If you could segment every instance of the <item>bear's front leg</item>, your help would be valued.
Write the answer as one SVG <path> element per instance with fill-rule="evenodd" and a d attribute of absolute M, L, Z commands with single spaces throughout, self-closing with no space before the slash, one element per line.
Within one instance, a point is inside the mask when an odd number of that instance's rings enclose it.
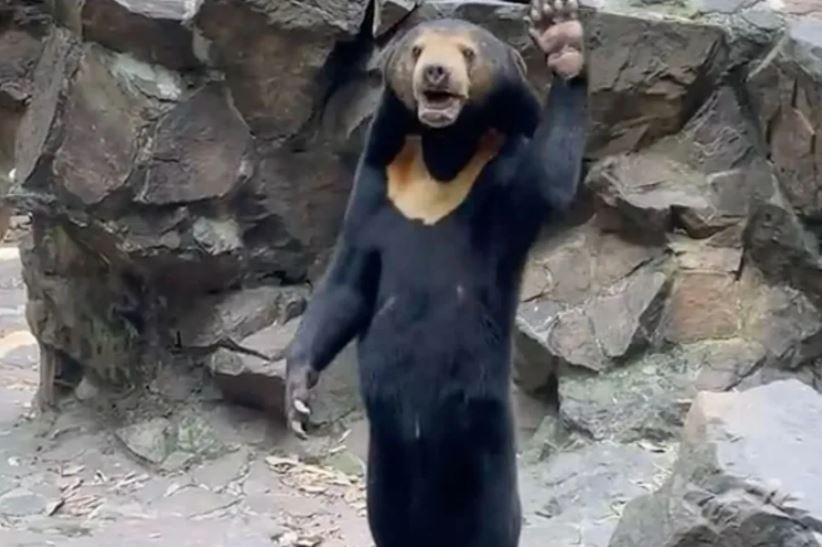
<path fill-rule="evenodd" d="M 579 5 L 577 0 L 532 0 L 530 12 L 527 18 L 528 30 L 536 45 L 545 55 L 546 64 L 555 76 L 538 126 L 531 141 L 524 152 L 517 175 L 517 215 L 527 220 L 529 225 L 539 225 L 547 215 L 563 211 L 572 203 L 577 190 L 589 128 L 587 65 L 584 43 L 584 28 L 578 17 Z"/>

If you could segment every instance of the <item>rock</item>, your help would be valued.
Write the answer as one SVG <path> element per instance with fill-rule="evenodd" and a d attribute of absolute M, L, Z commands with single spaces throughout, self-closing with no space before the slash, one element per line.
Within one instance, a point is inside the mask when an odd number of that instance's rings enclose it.
<path fill-rule="evenodd" d="M 560 418 L 562 425 L 570 431 L 580 433 L 584 438 L 597 441 L 610 440 L 621 442 L 631 442 L 647 439 L 657 442 L 668 441 L 676 436 L 694 393 L 693 384 L 699 372 L 700 361 L 683 350 L 674 350 L 667 353 L 654 353 L 603 374 L 564 374 L 559 377 Z"/>
<path fill-rule="evenodd" d="M 299 133 L 318 108 L 328 84 L 320 82 L 326 77 L 326 65 L 338 40 L 353 39 L 363 23 L 368 2 L 350 2 L 343 0 L 321 0 L 314 9 L 305 9 L 303 5 L 256 0 L 241 2 L 230 0 L 204 0 L 194 20 L 197 30 L 210 41 L 209 56 L 224 73 L 236 106 L 256 136 L 268 139 L 288 138 Z M 271 85 L 275 82 L 287 82 L 287 85 Z"/>
<path fill-rule="evenodd" d="M 5 24 L 20 28 L 38 35 L 42 34 L 45 28 L 50 22 L 50 18 L 45 0 L 3 0 L 0 4 L 0 20 Z"/>
<path fill-rule="evenodd" d="M 649 147 L 650 151 L 670 158 L 708 176 L 723 176 L 744 168 L 756 157 L 755 144 L 758 137 L 738 99 L 736 90 L 732 86 L 724 85 L 711 94 L 680 132 L 660 140 Z M 746 187 L 739 187 L 737 181 L 728 185 L 729 198 L 721 209 L 730 208 L 729 212 L 744 215 L 746 210 L 746 201 L 751 198 Z"/>
<path fill-rule="evenodd" d="M 21 489 L 16 489 L 0 497 L 0 515 L 7 517 L 25 517 L 45 513 L 49 501 L 41 495 Z"/>
<path fill-rule="evenodd" d="M 539 387 L 538 382 L 547 378 L 559 367 L 579 367 L 594 371 L 606 370 L 631 353 L 649 344 L 654 338 L 669 284 L 669 275 L 648 264 L 579 306 L 560 311 L 549 306 L 542 307 L 537 303 L 528 303 L 520 310 L 517 322 L 519 332 L 517 336 L 519 357 L 517 378 L 525 383 L 524 388 L 532 390 Z"/>
<path fill-rule="evenodd" d="M 740 327 L 740 297 L 734 274 L 710 272 L 691 272 L 682 273 L 674 284 L 669 305 L 665 338 L 675 343 L 688 343 L 708 339 L 734 338 Z"/>
<path fill-rule="evenodd" d="M 81 34 L 85 40 L 99 43 L 112 50 L 131 53 L 145 62 L 161 64 L 176 70 L 189 70 L 197 67 L 198 63 L 193 50 L 193 39 L 191 31 L 182 24 L 185 19 L 194 14 L 189 12 L 193 3 L 161 0 L 107 0 L 88 2 L 75 2 L 71 0 L 54 0 L 58 22 Z"/>
<path fill-rule="evenodd" d="M 221 455 L 226 452 L 227 448 L 217 436 L 208 422 L 195 411 L 186 411 L 177 421 L 174 435 L 174 446 L 177 451 L 187 453 L 198 459 L 210 459 Z"/>
<path fill-rule="evenodd" d="M 264 145 L 258 145 L 257 153 L 260 161 L 251 180 L 238 191 L 236 217 L 239 222 L 253 226 L 242 235 L 249 252 L 249 270 L 269 277 L 273 272 L 285 281 L 292 282 L 307 278 L 316 279 L 321 275 L 337 236 L 352 182 L 352 169 L 342 158 L 328 153 L 329 142 L 312 144 L 315 149 L 296 154 Z"/>
<path fill-rule="evenodd" d="M 706 98 L 704 89 L 711 87 L 721 73 L 727 60 L 722 27 L 690 24 L 679 20 L 667 20 L 651 16 L 647 18 L 608 12 L 607 8 L 592 16 L 587 34 L 592 42 L 589 57 L 591 64 L 593 133 L 589 147 L 598 158 L 611 153 L 633 150 L 658 138 L 678 131 L 693 112 L 693 105 L 700 105 Z"/>
<path fill-rule="evenodd" d="M 587 187 L 595 194 L 598 206 L 606 211 L 611 211 L 628 224 L 625 228 L 645 232 L 649 237 L 660 236 L 673 228 L 674 211 L 692 210 L 701 211 L 711 206 L 704 196 L 704 189 L 708 183 L 703 175 L 665 157 L 648 154 L 610 156 L 595 164 L 589 172 L 586 182 Z"/>
<path fill-rule="evenodd" d="M 115 431 L 115 435 L 125 446 L 128 450 L 139 458 L 149 463 L 161 466 L 165 471 L 175 471 L 195 461 L 216 458 L 227 452 L 227 448 L 206 420 L 197 414 L 196 410 L 184 410 L 171 419 L 157 417 L 123 426 Z"/>
<path fill-rule="evenodd" d="M 207 364 L 224 395 L 230 400 L 248 406 L 279 411 L 284 410 L 285 366 L 284 353 L 300 322 L 295 320 L 283 325 L 273 323 L 241 341 L 239 346 L 254 353 L 225 349 L 219 349 L 209 357 Z"/>
<path fill-rule="evenodd" d="M 205 299 L 193 308 L 182 310 L 172 330 L 172 336 L 180 346 L 188 348 L 212 348 L 218 346 L 225 346 L 231 348 L 242 348 L 242 340 L 259 331 L 276 320 L 283 322 L 301 314 L 306 304 L 306 291 L 300 287 L 269 287 L 264 286 L 228 292 Z"/>
<path fill-rule="evenodd" d="M 15 181 L 25 181 L 31 177 L 43 178 L 47 176 L 47 168 L 44 164 L 44 152 L 52 153 L 57 140 L 50 132 L 58 112 L 58 103 L 64 100 L 63 86 L 65 77 L 76 70 L 79 55 L 76 43 L 68 32 L 58 29 L 54 29 L 44 43 L 43 50 L 33 75 L 33 88 L 38 91 L 32 96 L 30 106 L 27 110 L 18 132 L 15 151 L 16 173 Z"/>
<path fill-rule="evenodd" d="M 5 195 L 12 183 L 14 167 L 14 153 L 16 133 L 26 105 L 30 99 L 32 90 L 32 78 L 35 65 L 42 50 L 42 45 L 38 37 L 23 29 L 3 22 L 4 18 L 0 15 L 0 69 L 0 195 Z M 5 235 L 12 211 L 4 207 L 0 212 L 0 238 Z"/>
<path fill-rule="evenodd" d="M 785 283 L 805 293 L 819 305 L 822 305 L 822 261 L 816 239 L 804 226 L 794 211 L 778 203 L 766 203 L 758 206 L 751 216 L 744 233 L 745 243 L 752 260 L 764 274 L 769 282 L 777 284 Z"/>
<path fill-rule="evenodd" d="M 39 218 L 33 227 L 33 237 L 20 246 L 24 280 L 28 289 L 26 316 L 29 327 L 41 346 L 41 359 L 47 353 L 58 362 L 58 373 L 75 374 L 90 370 L 103 384 L 126 389 L 134 385 L 144 376 L 151 360 L 144 357 L 145 345 L 135 318 L 135 310 L 139 308 L 142 297 L 135 288 L 116 275 L 110 266 L 84 252 L 64 229 L 45 224 Z"/>
<path fill-rule="evenodd" d="M 131 452 L 140 458 L 154 464 L 161 464 L 172 451 L 174 431 L 172 425 L 166 418 L 155 418 L 144 422 L 125 426 L 115 431 L 115 435 L 125 446 Z"/>
<path fill-rule="evenodd" d="M 114 54 L 95 45 L 81 47 L 63 29 L 54 29 L 48 41 L 35 74 L 36 95 L 21 125 L 16 152 L 18 157 L 17 178 L 23 191 L 36 191 L 48 187 L 52 176 L 74 198 L 84 205 L 96 204 L 116 192 L 124 190 L 134 176 L 138 176 L 144 133 L 165 108 L 166 101 L 176 100 L 181 92 L 181 82 L 177 76 L 157 67 L 142 64 L 122 54 Z M 50 132 L 56 127 L 66 128 L 59 136 Z M 230 123 L 224 128 L 232 135 Z M 88 142 L 95 142 L 97 146 L 88 146 Z M 175 157 L 165 157 L 172 162 Z"/>
<path fill-rule="evenodd" d="M 555 372 L 558 362 L 552 350 L 547 348 L 547 333 L 555 328 L 562 332 L 573 331 L 571 337 L 564 340 L 567 346 L 579 343 L 574 351 L 578 358 L 590 363 L 600 363 L 605 357 L 592 337 L 601 335 L 613 337 L 607 351 L 620 353 L 620 344 L 625 345 L 627 334 L 614 331 L 601 321 L 597 321 L 598 333 L 586 318 L 592 313 L 610 314 L 619 299 L 615 294 L 635 290 L 640 284 L 625 284 L 626 277 L 661 258 L 664 250 L 660 247 L 643 245 L 601 229 L 596 218 L 582 226 L 550 240 L 539 243 L 528 264 L 517 317 L 517 330 L 515 334 L 515 377 L 518 384 L 526 390 L 537 390 L 544 386 Z M 629 319 L 623 326 L 630 331 L 633 324 Z M 592 303 L 595 294 L 601 296 L 600 303 Z M 575 323 L 581 323 L 581 330 L 571 328 Z M 636 313 L 625 308 L 626 313 Z"/>
<path fill-rule="evenodd" d="M 25 31 L 16 29 L 0 32 L 0 112 L 22 107 L 31 96 L 32 86 L 31 76 L 38 58 L 42 50 L 42 44 L 36 37 Z"/>
<path fill-rule="evenodd" d="M 755 285 L 756 279 L 745 279 L 746 283 L 754 288 L 746 288 L 745 308 L 742 313 L 744 320 L 743 328 L 747 338 L 758 341 L 767 351 L 769 364 L 777 368 L 789 370 L 796 370 L 822 357 L 822 312 L 802 293 L 788 287 Z"/>
<path fill-rule="evenodd" d="M 750 74 L 747 80 L 747 89 L 754 107 L 762 134 L 767 136 L 771 156 L 790 202 L 802 216 L 818 218 L 822 214 L 821 189 L 818 173 L 822 164 L 822 151 L 818 137 L 822 129 L 822 41 L 822 20 L 811 17 L 805 17 L 789 22 L 786 35 Z"/>
<path fill-rule="evenodd" d="M 285 352 L 299 326 L 299 318 L 293 319 L 267 316 L 267 325 L 247 322 L 243 328 L 234 328 L 233 332 L 242 332 L 244 336 L 237 336 L 231 344 L 224 344 L 207 358 L 206 364 L 226 399 L 238 404 L 265 410 L 272 416 L 284 416 L 285 375 L 286 369 Z M 358 388 L 354 344 L 350 344 L 323 373 L 313 395 L 311 421 L 315 427 L 331 425 L 361 408 Z"/>
<path fill-rule="evenodd" d="M 764 366 L 754 370 L 749 376 L 739 383 L 739 389 L 747 389 L 758 386 L 765 385 L 778 381 L 791 380 L 797 380 L 822 393 L 822 359 L 817 359 L 808 362 L 794 369 L 781 369 L 776 367 Z"/>
<path fill-rule="evenodd" d="M 124 187 L 131 175 L 138 151 L 138 138 L 144 127 L 149 111 L 154 105 L 123 79 L 115 67 L 117 59 L 99 48 L 89 46 L 80 59 L 78 70 L 71 81 L 72 88 L 65 109 L 55 113 L 57 119 L 43 120 L 50 124 L 60 124 L 66 128 L 62 141 L 54 152 L 53 176 L 63 184 L 67 192 L 86 205 L 95 204 Z M 53 152 L 46 147 L 40 154 L 49 154 Z M 94 142 L 96 146 L 89 146 L 89 142 Z"/>
<path fill-rule="evenodd" d="M 610 547 L 649 545 L 664 547 L 751 545 L 810 546 L 822 545 L 822 506 L 818 494 L 822 489 L 818 455 L 822 449 L 822 396 L 796 380 L 773 383 L 742 392 L 726 393 L 700 392 L 689 414 L 681 441 L 678 460 L 669 479 L 653 494 L 641 497 L 628 504 L 610 542 Z"/>
<path fill-rule="evenodd" d="M 745 382 L 754 374 L 763 367 L 766 362 L 766 350 L 760 343 L 739 339 L 731 339 L 692 345 L 688 346 L 688 352 L 696 362 L 700 363 L 699 374 L 695 384 L 695 389 L 699 391 L 726 391 L 740 387 Z"/>
<path fill-rule="evenodd" d="M 722 274 L 738 274 L 742 267 L 743 249 L 739 246 L 731 246 L 723 242 L 717 245 L 717 241 L 712 239 L 704 240 L 694 240 L 672 234 L 669 238 L 668 245 L 675 255 L 679 266 L 683 271 Z"/>
<path fill-rule="evenodd" d="M 366 468 L 364 462 L 358 457 L 350 451 L 344 449 L 334 452 L 325 459 L 325 465 L 329 466 L 349 476 L 356 477 L 361 477 L 365 475 Z"/>
<path fill-rule="evenodd" d="M 137 202 L 152 204 L 170 204 L 222 198 L 251 174 L 251 166 L 244 156 L 250 150 L 250 135 L 243 121 L 230 106 L 230 99 L 220 85 L 210 85 L 199 90 L 186 100 L 181 102 L 160 121 L 152 140 L 151 154 L 152 158 L 147 167 L 144 181 L 136 197 Z"/>
<path fill-rule="evenodd" d="M 520 544 L 526 547 L 544 546 L 547 538 L 555 545 L 583 545 L 595 547 L 605 547 L 617 522 L 614 517 L 630 499 L 653 488 L 664 479 L 665 471 L 672 459 L 669 453 L 655 453 L 646 451 L 638 447 L 608 443 L 599 443 L 581 449 L 558 454 L 546 463 L 524 469 L 520 474 L 520 493 L 525 509 L 525 523 Z"/>
<path fill-rule="evenodd" d="M 373 27 L 373 36 L 379 37 L 393 30 L 405 18 L 422 3 L 422 0 L 376 0 Z"/>

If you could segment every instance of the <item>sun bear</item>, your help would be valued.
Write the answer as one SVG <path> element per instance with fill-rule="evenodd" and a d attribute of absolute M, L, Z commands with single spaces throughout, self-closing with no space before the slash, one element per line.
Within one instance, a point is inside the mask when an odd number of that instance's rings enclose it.
<path fill-rule="evenodd" d="M 525 62 L 515 50 L 484 29 L 461 20 L 438 20 L 420 24 L 396 41 L 384 60 L 384 95 L 370 127 L 332 259 L 307 308 L 287 355 L 286 417 L 293 430 L 303 438 L 310 391 L 322 371 L 349 342 L 357 338 L 360 385 L 369 425 L 367 476 L 368 522 L 377 547 L 515 547 L 520 539 L 521 513 L 517 482 L 514 416 L 510 399 L 511 339 L 523 269 L 529 251 L 545 221 L 568 207 L 576 193 L 588 128 L 588 92 L 582 29 L 575 0 L 534 0 L 529 12 L 529 31 L 554 77 L 544 110 L 526 79 Z"/>

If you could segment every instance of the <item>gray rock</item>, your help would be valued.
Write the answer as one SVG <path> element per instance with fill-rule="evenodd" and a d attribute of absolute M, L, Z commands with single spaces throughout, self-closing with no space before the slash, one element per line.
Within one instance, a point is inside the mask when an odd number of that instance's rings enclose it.
<path fill-rule="evenodd" d="M 53 175 L 64 185 L 66 191 L 88 206 L 99 202 L 125 186 L 133 170 L 138 151 L 139 137 L 150 111 L 154 106 L 146 97 L 127 83 L 127 78 L 113 68 L 118 59 L 100 48 L 92 46 L 85 49 L 79 63 L 78 70 L 69 81 L 71 91 L 65 109 L 56 112 L 56 119 L 48 120 L 49 124 L 60 124 L 66 128 L 59 148 L 54 151 Z M 95 142 L 95 146 L 89 146 L 89 142 Z M 40 153 L 50 153 L 45 149 Z"/>
<path fill-rule="evenodd" d="M 627 506 L 609 545 L 613 547 L 648 545 L 663 547 L 775 545 L 790 547 L 822 545 L 822 472 L 818 455 L 822 449 L 822 396 L 796 380 L 776 382 L 742 392 L 728 393 L 700 393 L 690 411 L 682 437 L 678 460 L 669 479 L 656 493 L 636 499 Z"/>
<path fill-rule="evenodd" d="M 283 325 L 273 323 L 239 342 L 241 348 L 255 352 L 251 353 L 222 348 L 216 351 L 209 358 L 207 364 L 222 392 L 228 399 L 238 403 L 258 408 L 273 409 L 281 411 L 284 409 L 285 367 L 284 353 L 300 322 L 295 320 Z"/>
<path fill-rule="evenodd" d="M 174 435 L 173 426 L 166 418 L 155 418 L 147 421 L 125 426 L 115 431 L 115 436 L 135 455 L 149 462 L 156 464 L 161 464 L 172 451 Z"/>
<path fill-rule="evenodd" d="M 373 27 L 373 36 L 378 37 L 392 30 L 406 17 L 422 3 L 422 0 L 377 0 L 375 4 L 375 11 Z"/>
<path fill-rule="evenodd" d="M 39 224 L 34 229 L 35 237 L 22 246 L 23 275 L 28 289 L 29 300 L 26 307 L 26 317 L 29 327 L 40 343 L 41 358 L 48 357 L 55 360 L 61 374 L 78 382 L 84 371 L 92 371 L 101 384 L 123 388 L 131 386 L 143 376 L 151 359 L 144 359 L 144 342 L 130 315 L 137 306 L 140 298 L 122 279 L 105 273 L 105 266 L 84 253 L 62 228 L 49 229 Z M 52 275 L 58 271 L 63 275 Z"/>
<path fill-rule="evenodd" d="M 49 501 L 43 496 L 21 489 L 17 489 L 10 492 L 0 497 L 0 515 L 8 517 L 25 517 L 43 513 L 45 512 Z"/>
<path fill-rule="evenodd" d="M 58 22 L 80 34 L 87 40 L 97 42 L 115 51 L 128 52 L 147 62 L 161 64 L 173 69 L 182 70 L 196 68 L 198 64 L 194 54 L 191 31 L 183 25 L 184 20 L 194 14 L 188 13 L 191 2 L 156 0 L 104 0 L 89 2 L 77 2 L 70 0 L 54 0 L 54 9 Z"/>
<path fill-rule="evenodd" d="M 54 29 L 45 41 L 42 52 L 33 75 L 33 89 L 38 92 L 32 95 L 30 104 L 18 130 L 15 149 L 16 171 L 15 181 L 25 181 L 32 177 L 47 177 L 47 172 L 43 156 L 52 154 L 57 140 L 50 132 L 58 114 L 58 103 L 64 100 L 64 78 L 77 69 L 78 51 L 76 41 L 68 32 L 61 29 Z"/>
<path fill-rule="evenodd" d="M 753 212 L 744 233 L 745 241 L 752 260 L 765 275 L 770 283 L 779 284 L 786 283 L 808 295 L 818 305 L 822 305 L 822 261 L 816 239 L 805 227 L 795 212 L 785 205 L 778 203 L 767 203 L 759 205 Z"/>
<path fill-rule="evenodd" d="M 577 307 L 561 310 L 556 306 L 542 306 L 540 302 L 528 302 L 521 307 L 518 319 L 518 366 L 517 377 L 526 389 L 536 389 L 560 367 L 578 367 L 594 371 L 600 371 L 610 368 L 629 354 L 649 344 L 654 338 L 669 284 L 668 275 L 653 265 L 643 267 Z"/>
<path fill-rule="evenodd" d="M 821 213 L 819 170 L 822 163 L 822 150 L 818 145 L 818 136 L 822 128 L 822 42 L 822 21 L 813 17 L 804 17 L 789 23 L 786 35 L 751 73 L 747 81 L 747 89 L 755 108 L 762 134 L 767 135 L 770 152 L 788 199 L 801 215 L 815 217 Z"/>
<path fill-rule="evenodd" d="M 196 459 L 212 459 L 225 453 L 227 448 L 206 419 L 201 416 L 195 411 L 185 411 L 180 417 L 175 425 L 174 436 L 173 440 L 176 451 L 192 454 Z"/>
<path fill-rule="evenodd" d="M 38 38 L 22 29 L 13 28 L 0 33 L 0 110 L 4 117 L 8 115 L 7 111 L 19 109 L 31 97 L 32 87 L 32 74 L 38 58 L 42 50 L 42 44 Z"/>
<path fill-rule="evenodd" d="M 204 299 L 196 307 L 181 310 L 179 318 L 173 328 L 173 336 L 181 346 L 191 348 L 211 348 L 222 346 L 233 348 L 242 347 L 242 341 L 246 338 L 278 320 L 283 322 L 302 313 L 305 305 L 306 290 L 300 287 L 269 287 L 264 286 L 228 292 Z"/>
<path fill-rule="evenodd" d="M 704 195 L 708 183 L 705 176 L 684 165 L 660 155 L 640 154 L 608 157 L 593 166 L 586 180 L 586 185 L 595 194 L 598 206 L 606 211 L 613 211 L 610 216 L 617 216 L 626 223 L 625 229 L 654 234 L 663 234 L 673 228 L 674 211 L 702 211 L 711 206 Z"/>
<path fill-rule="evenodd" d="M 688 352 L 695 361 L 700 363 L 699 374 L 695 384 L 696 389 L 702 391 L 726 391 L 740 387 L 762 368 L 766 362 L 767 351 L 757 342 L 752 342 L 742 339 L 731 339 L 733 340 L 714 341 L 688 346 Z"/>
<path fill-rule="evenodd" d="M 546 546 L 546 541 L 558 546 L 584 545 L 594 547 L 606 547 L 622 507 L 636 496 L 653 489 L 661 483 L 672 459 L 669 452 L 650 452 L 638 447 L 608 443 L 599 443 L 577 450 L 558 454 L 547 462 L 521 471 L 520 489 L 525 511 L 525 525 L 522 532 L 521 546 L 530 547 Z"/>
<path fill-rule="evenodd" d="M 256 135 L 266 138 L 281 138 L 296 135 L 321 105 L 320 100 L 327 88 L 323 82 L 326 63 L 338 40 L 352 39 L 363 23 L 368 3 L 342 0 L 320 0 L 314 9 L 305 9 L 303 5 L 256 0 L 241 2 L 226 0 L 204 0 L 194 19 L 195 26 L 211 43 L 211 56 L 225 73 L 236 107 Z M 270 85 L 285 78 L 288 85 Z"/>
<path fill-rule="evenodd" d="M 644 439 L 660 442 L 675 439 L 694 394 L 694 382 L 699 372 L 700 361 L 683 350 L 646 355 L 637 361 L 598 375 L 582 374 L 564 374 L 559 377 L 560 417 L 563 426 L 573 432 L 581 433 L 584 438 L 596 440 L 612 439 L 621 442 L 631 442 Z"/>
<path fill-rule="evenodd" d="M 171 204 L 221 198 L 227 194 L 251 174 L 251 168 L 244 156 L 250 149 L 250 135 L 244 122 L 230 105 L 230 98 L 223 87 L 218 85 L 209 85 L 199 90 L 186 100 L 182 101 L 158 123 L 150 148 L 151 160 L 146 168 L 145 179 L 136 197 L 137 202 L 153 204 Z"/>
<path fill-rule="evenodd" d="M 690 343 L 708 339 L 725 339 L 735 337 L 739 332 L 741 326 L 740 315 L 741 304 L 739 287 L 735 275 L 731 273 L 696 271 L 686 271 L 681 273 L 672 290 L 666 320 L 665 337 L 675 343 Z"/>
<path fill-rule="evenodd" d="M 746 290 L 744 316 L 744 330 L 749 339 L 758 341 L 766 350 L 769 364 L 774 367 L 789 370 L 795 370 L 817 359 L 822 357 L 822 312 L 802 293 L 788 287 L 780 286 L 755 286 Z M 756 281 L 746 279 L 746 284 L 752 284 Z"/>

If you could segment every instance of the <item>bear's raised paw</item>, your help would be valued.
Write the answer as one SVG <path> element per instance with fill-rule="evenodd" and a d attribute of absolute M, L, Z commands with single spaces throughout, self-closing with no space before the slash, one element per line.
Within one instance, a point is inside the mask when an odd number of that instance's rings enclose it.
<path fill-rule="evenodd" d="M 536 44 L 545 54 L 548 67 L 556 74 L 565 79 L 573 78 L 581 74 L 585 67 L 584 34 L 582 25 L 578 17 L 579 5 L 578 0 L 532 0 L 530 12 L 528 16 L 529 33 Z"/>

